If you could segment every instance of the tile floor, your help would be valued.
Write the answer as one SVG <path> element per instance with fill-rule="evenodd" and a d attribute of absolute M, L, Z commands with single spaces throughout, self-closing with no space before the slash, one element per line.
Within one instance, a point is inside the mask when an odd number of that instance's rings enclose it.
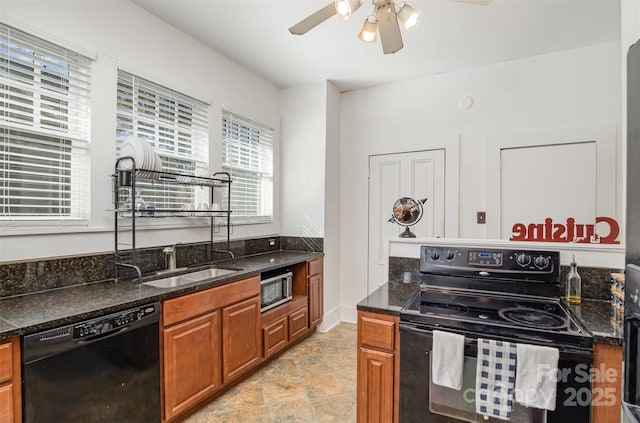
<path fill-rule="evenodd" d="M 342 323 L 326 333 L 315 333 L 304 341 L 284 353 L 262 369 L 187 419 L 186 423 L 248 423 L 252 422 L 269 423 L 291 422 L 312 423 L 337 422 L 342 423 L 356 422 L 356 392 L 357 330 L 355 324 Z"/>

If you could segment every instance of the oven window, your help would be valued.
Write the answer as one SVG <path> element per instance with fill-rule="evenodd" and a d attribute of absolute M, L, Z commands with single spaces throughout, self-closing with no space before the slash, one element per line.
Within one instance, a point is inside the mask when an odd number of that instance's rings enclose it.
<path fill-rule="evenodd" d="M 430 385 L 429 410 L 433 413 L 451 417 L 462 421 L 482 423 L 487 422 L 505 422 L 502 420 L 491 418 L 485 420 L 482 415 L 477 414 L 475 410 L 476 358 L 470 357 L 464 357 L 463 384 L 461 390 L 455 390 L 433 384 L 430 380 Z M 523 406 L 514 401 L 513 410 L 509 421 L 513 423 L 544 423 L 546 411 L 542 410 Z M 431 367 L 431 356 L 430 358 L 430 369 Z"/>

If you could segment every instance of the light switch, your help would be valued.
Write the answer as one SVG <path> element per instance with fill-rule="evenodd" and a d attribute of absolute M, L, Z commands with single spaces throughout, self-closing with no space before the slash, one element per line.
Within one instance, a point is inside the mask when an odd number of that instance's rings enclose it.
<path fill-rule="evenodd" d="M 484 211 L 478 211 L 477 214 L 477 224 L 485 224 L 486 222 L 486 212 Z"/>

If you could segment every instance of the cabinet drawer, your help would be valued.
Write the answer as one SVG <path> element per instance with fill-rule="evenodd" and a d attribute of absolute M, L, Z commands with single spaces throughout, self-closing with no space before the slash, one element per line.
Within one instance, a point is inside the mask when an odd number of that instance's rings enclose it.
<path fill-rule="evenodd" d="M 6 343 L 0 344 L 0 383 L 4 382 L 9 381 L 13 378 L 13 352 L 12 354 L 13 348 L 11 341 Z"/>
<path fill-rule="evenodd" d="M 394 352 L 395 350 L 397 328 L 397 319 L 392 316 L 375 315 L 375 317 L 366 313 L 359 313 L 358 324 L 358 336 L 361 345 L 376 349 Z"/>
<path fill-rule="evenodd" d="M 185 320 L 226 306 L 240 301 L 253 296 L 259 295 L 260 290 L 259 286 L 260 282 L 259 276 L 253 277 L 203 291 L 187 295 L 163 302 L 163 323 L 165 327 Z"/>
<path fill-rule="evenodd" d="M 282 318 L 268 325 L 263 328 L 263 356 L 266 358 L 281 350 L 283 348 L 288 344 L 288 332 L 289 334 L 288 316 L 283 316 Z"/>
<path fill-rule="evenodd" d="M 289 332 L 290 340 L 294 338 L 305 333 L 307 329 L 308 314 L 306 306 L 303 308 L 292 313 L 288 316 L 289 320 Z"/>
<path fill-rule="evenodd" d="M 323 261 L 322 258 L 311 261 L 308 262 L 308 276 L 317 275 L 317 274 L 321 274 L 323 270 Z"/>

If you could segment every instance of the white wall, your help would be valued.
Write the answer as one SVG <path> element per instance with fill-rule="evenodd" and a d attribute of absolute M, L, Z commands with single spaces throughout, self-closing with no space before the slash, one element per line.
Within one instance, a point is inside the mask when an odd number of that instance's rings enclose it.
<path fill-rule="evenodd" d="M 281 90 L 280 108 L 281 120 L 281 189 L 282 207 L 281 234 L 289 236 L 322 237 L 324 233 L 324 220 L 325 186 L 324 187 L 327 108 L 327 82 L 312 84 L 288 88 Z"/>
<path fill-rule="evenodd" d="M 340 237 L 341 225 L 340 214 L 340 114 L 341 94 L 333 84 L 327 83 L 327 104 L 326 111 L 327 115 L 326 138 L 325 189 L 325 203 L 324 207 L 325 215 L 324 248 L 325 253 L 324 264 L 324 311 L 325 315 L 320 330 L 324 330 L 342 321 L 341 305 L 340 264 L 341 260 Z"/>
<path fill-rule="evenodd" d="M 486 210 L 484 151 L 484 139 L 487 135 L 506 132 L 574 127 L 596 124 L 621 124 L 620 43 L 614 42 L 568 51 L 400 82 L 343 94 L 341 120 L 341 265 L 340 270 L 343 311 L 343 320 L 355 321 L 355 305 L 366 295 L 367 265 L 367 220 L 353 218 L 353 206 L 367 207 L 368 156 L 374 153 L 418 150 L 420 137 L 428 138 L 429 134 L 460 132 L 459 238 L 485 239 L 484 226 L 475 224 L 476 211 Z M 459 99 L 466 96 L 473 97 L 474 105 L 469 111 L 458 108 Z"/>
<path fill-rule="evenodd" d="M 176 90 L 211 103 L 210 113 L 211 171 L 220 170 L 219 146 L 220 114 L 223 107 L 276 129 L 274 141 L 277 159 L 279 147 L 279 89 L 252 73 L 213 51 L 130 2 L 102 0 L 86 1 L 37 1 L 3 0 L 0 9 L 0 17 L 4 22 L 69 48 L 77 47 L 94 55 L 97 59 L 93 67 L 92 104 L 92 177 L 91 198 L 92 214 L 88 227 L 34 227 L 27 236 L 24 228 L 1 228 L 3 233 L 13 233 L 13 236 L 0 236 L 0 262 L 32 258 L 113 251 L 113 215 L 105 210 L 112 208 L 109 176 L 113 171 L 115 154 L 116 92 L 116 74 L 119 67 Z M 208 240 L 208 228 L 172 229 L 162 228 L 147 230 L 138 238 L 140 246 Z M 275 221 L 271 224 L 234 226 L 234 239 L 279 234 L 279 162 L 274 164 L 274 205 Z"/>
<path fill-rule="evenodd" d="M 286 236 L 317 237 L 324 237 L 324 320 L 319 330 L 325 331 L 341 321 L 339 264 L 340 260 L 340 246 L 339 242 L 340 224 L 339 208 L 340 182 L 339 178 L 340 148 L 340 93 L 332 83 L 325 82 L 287 88 L 281 91 L 280 109 L 281 113 L 281 208 L 282 212 L 281 233 Z"/>

